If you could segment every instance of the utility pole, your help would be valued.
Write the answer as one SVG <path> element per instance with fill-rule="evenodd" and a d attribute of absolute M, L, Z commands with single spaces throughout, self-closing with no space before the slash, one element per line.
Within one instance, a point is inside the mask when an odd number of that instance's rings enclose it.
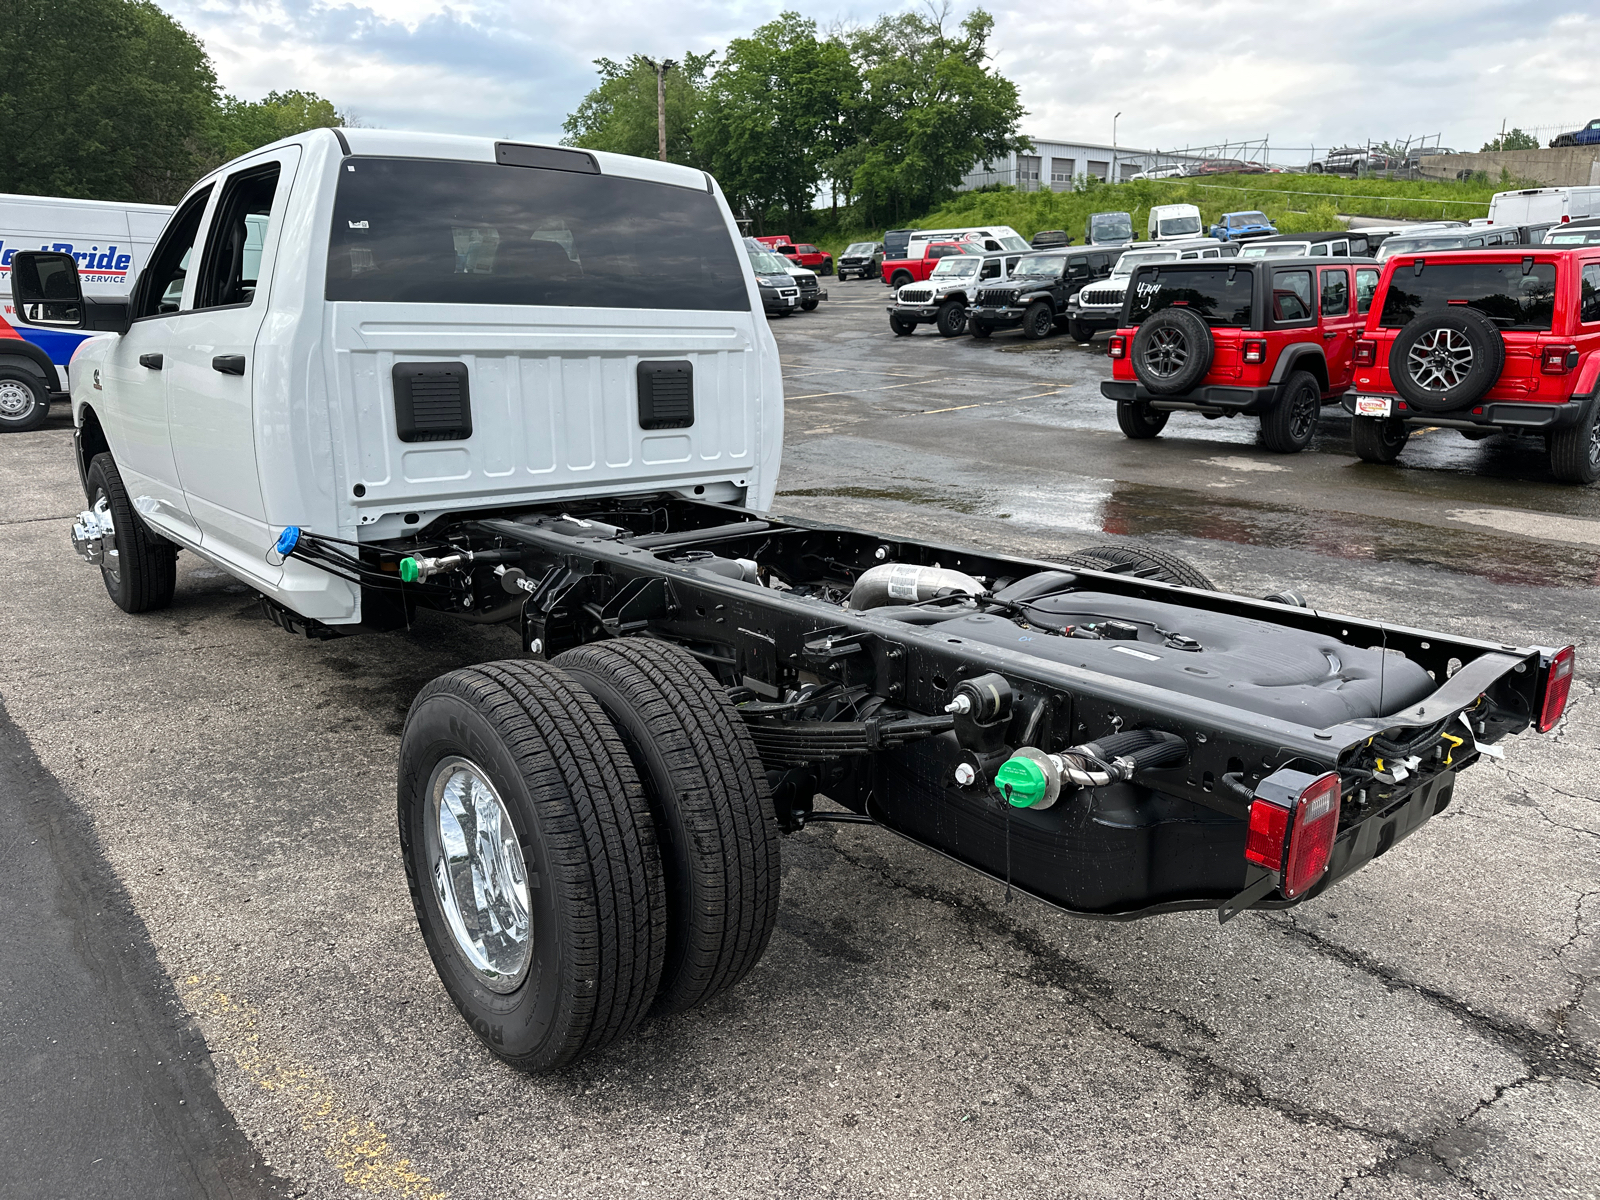
<path fill-rule="evenodd" d="M 1112 144 L 1113 152 L 1111 167 L 1111 178 L 1108 182 L 1114 183 L 1117 182 L 1117 122 L 1121 114 L 1119 110 L 1114 116 L 1113 121 L 1113 140 Z"/>
<path fill-rule="evenodd" d="M 673 60 L 665 59 L 659 63 L 649 58 L 642 59 L 656 73 L 657 83 L 658 118 L 658 140 L 659 160 L 667 161 L 666 136 L 665 96 L 664 83 L 666 74 L 677 65 Z"/>

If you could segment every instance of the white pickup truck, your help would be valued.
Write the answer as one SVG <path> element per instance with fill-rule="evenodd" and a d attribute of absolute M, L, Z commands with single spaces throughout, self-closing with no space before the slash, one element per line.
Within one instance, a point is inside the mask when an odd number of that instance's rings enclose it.
<path fill-rule="evenodd" d="M 1451 804 L 1456 776 L 1505 734 L 1559 722 L 1571 683 L 1573 648 L 1516 648 L 1308 610 L 1287 593 L 1261 600 L 1225 595 L 1180 559 L 1120 544 L 1046 563 L 767 516 L 783 440 L 780 362 L 736 223 L 712 178 L 681 166 L 557 147 L 359 129 L 314 131 L 261 149 L 201 179 L 177 207 L 126 304 L 87 300 L 70 253 L 23 251 L 12 261 L 13 300 L 34 325 L 89 331 L 70 372 L 77 455 L 89 503 L 71 534 L 119 607 L 140 614 L 170 603 L 180 551 L 201 555 L 251 586 L 277 624 L 316 639 L 402 627 L 419 608 L 472 623 L 518 622 L 524 656 L 448 672 L 414 697 L 398 751 L 400 846 L 421 931 L 444 987 L 484 1045 L 519 1068 L 549 1070 L 627 1034 L 649 1013 L 683 1012 L 734 985 L 757 964 L 777 919 L 779 833 L 829 819 L 882 825 L 1069 912 L 1102 917 L 1300 905 L 1367 863 Z"/>

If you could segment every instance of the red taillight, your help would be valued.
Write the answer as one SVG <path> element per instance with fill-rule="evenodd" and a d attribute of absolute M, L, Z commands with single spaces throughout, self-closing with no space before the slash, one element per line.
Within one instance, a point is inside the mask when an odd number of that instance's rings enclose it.
<path fill-rule="evenodd" d="M 1315 885 L 1325 872 L 1337 833 L 1341 804 L 1341 783 L 1336 771 L 1315 777 L 1291 770 L 1276 772 L 1259 786 L 1250 807 L 1245 856 L 1248 862 L 1280 873 L 1280 891 L 1286 899 L 1298 898 Z"/>
<path fill-rule="evenodd" d="M 1247 860 L 1270 870 L 1281 870 L 1290 812 L 1272 801 L 1257 796 L 1251 803 L 1245 854 Z"/>
<path fill-rule="evenodd" d="M 1337 832 L 1341 803 L 1340 777 L 1333 771 L 1319 778 L 1300 794 L 1290 835 L 1288 859 L 1283 875 L 1282 892 L 1286 899 L 1292 899 L 1302 894 L 1320 880 L 1326 869 Z"/>
<path fill-rule="evenodd" d="M 1569 214 L 1565 214 L 1560 217 L 1561 223 L 1568 223 L 1571 219 Z"/>
<path fill-rule="evenodd" d="M 1243 362 L 1250 364 L 1259 364 L 1265 361 L 1267 349 L 1266 341 L 1248 340 L 1243 343 Z"/>
<path fill-rule="evenodd" d="M 1365 367 L 1374 367 L 1376 360 L 1376 343 L 1368 340 L 1358 340 L 1354 348 L 1354 362 L 1356 366 Z"/>
<path fill-rule="evenodd" d="M 1568 701 L 1575 662 L 1575 647 L 1570 645 L 1558 651 L 1552 658 L 1546 673 L 1537 726 L 1540 732 L 1549 732 L 1559 723 Z"/>
<path fill-rule="evenodd" d="M 1126 347 L 1125 340 L 1121 335 L 1114 335 L 1109 339 L 1107 352 L 1109 357 L 1115 359 L 1125 358 Z"/>
<path fill-rule="evenodd" d="M 1548 375 L 1565 375 L 1577 366 L 1578 356 L 1577 346 L 1572 345 L 1548 345 L 1543 348 L 1541 355 L 1541 373 Z"/>

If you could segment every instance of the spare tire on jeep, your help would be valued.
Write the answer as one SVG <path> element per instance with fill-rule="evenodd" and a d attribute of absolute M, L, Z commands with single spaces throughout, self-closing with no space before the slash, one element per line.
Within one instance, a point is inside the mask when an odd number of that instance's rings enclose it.
<path fill-rule="evenodd" d="M 1388 366 L 1394 388 L 1413 408 L 1425 412 L 1447 412 L 1465 407 L 1481 399 L 1499 378 L 1505 366 L 1505 345 L 1500 331 L 1487 316 L 1469 307 L 1452 307 L 1447 310 L 1425 311 L 1406 324 L 1394 340 Z"/>
<path fill-rule="evenodd" d="M 1133 339 L 1132 358 L 1136 376 L 1149 393 L 1156 395 L 1176 395 L 1189 392 L 1204 378 L 1211 365 L 1214 349 L 1209 327 L 1199 315 L 1185 308 L 1172 307 L 1161 310 L 1144 320 Z"/>

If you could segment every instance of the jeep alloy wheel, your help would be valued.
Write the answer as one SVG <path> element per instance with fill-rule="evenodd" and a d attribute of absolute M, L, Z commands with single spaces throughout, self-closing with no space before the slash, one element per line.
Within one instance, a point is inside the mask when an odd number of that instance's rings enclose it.
<path fill-rule="evenodd" d="M 1463 334 L 1451 328 L 1437 328 L 1420 337 L 1407 355 L 1407 372 L 1419 388 L 1433 392 L 1446 392 L 1462 384 L 1471 372 L 1475 356 L 1471 344 Z"/>
<path fill-rule="evenodd" d="M 1142 358 L 1143 365 L 1151 375 L 1162 381 L 1170 380 L 1180 374 L 1188 362 L 1189 350 L 1187 340 L 1182 331 L 1174 328 L 1157 330 L 1152 336 Z"/>

